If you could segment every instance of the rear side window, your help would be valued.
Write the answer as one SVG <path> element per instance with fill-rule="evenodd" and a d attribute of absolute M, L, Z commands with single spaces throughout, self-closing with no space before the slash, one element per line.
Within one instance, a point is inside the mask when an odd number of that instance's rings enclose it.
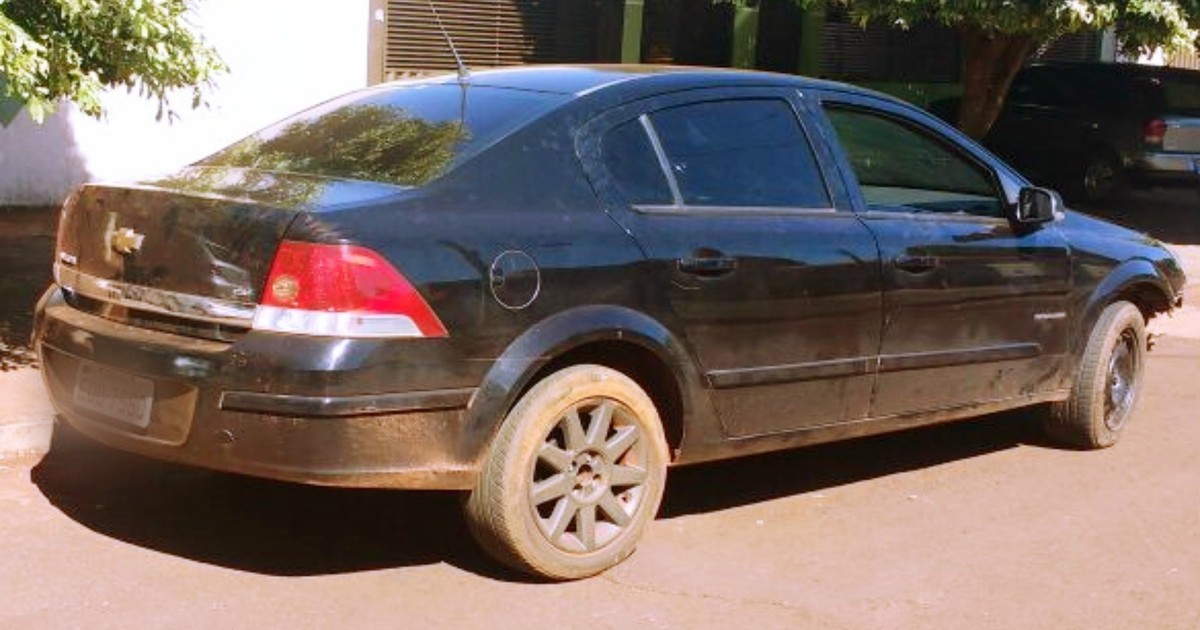
<path fill-rule="evenodd" d="M 785 100 L 761 99 L 697 103 L 654 112 L 650 117 L 685 205 L 699 206 L 752 207 L 830 207 L 830 201 L 810 145 L 791 107 Z"/>
<path fill-rule="evenodd" d="M 359 92 L 340 97 L 270 126 L 199 162 L 203 166 L 225 166 L 382 182 L 404 186 L 418 186 L 430 182 L 490 144 L 546 113 L 567 97 L 558 95 L 488 87 L 433 84 L 421 84 Z"/>
<path fill-rule="evenodd" d="M 1164 80 L 1162 86 L 1165 102 L 1165 110 L 1170 113 L 1176 113 L 1196 116 L 1200 114 L 1200 78 L 1190 80 L 1172 77 Z"/>
<path fill-rule="evenodd" d="M 636 119 L 613 128 L 604 135 L 601 146 L 604 165 L 615 188 L 627 203 L 637 205 L 669 205 L 673 203 L 671 190 L 647 133 L 640 120 Z"/>
<path fill-rule="evenodd" d="M 1078 107 L 1083 104 L 1078 78 L 1072 73 L 1059 71 L 1047 68 L 1033 68 L 1020 73 L 1013 83 L 1008 99 L 1013 104 L 1063 108 Z"/>

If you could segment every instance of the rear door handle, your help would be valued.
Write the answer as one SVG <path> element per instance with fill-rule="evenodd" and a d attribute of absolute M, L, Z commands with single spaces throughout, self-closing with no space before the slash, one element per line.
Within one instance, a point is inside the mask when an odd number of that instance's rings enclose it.
<path fill-rule="evenodd" d="M 938 258 L 931 256 L 918 256 L 902 255 L 897 257 L 892 261 L 895 268 L 911 273 L 925 273 L 930 271 L 938 266 Z"/>
<path fill-rule="evenodd" d="M 714 255 L 695 255 L 683 258 L 677 260 L 677 266 L 683 272 L 702 277 L 716 277 L 735 271 L 737 263 L 736 258 L 716 254 Z"/>

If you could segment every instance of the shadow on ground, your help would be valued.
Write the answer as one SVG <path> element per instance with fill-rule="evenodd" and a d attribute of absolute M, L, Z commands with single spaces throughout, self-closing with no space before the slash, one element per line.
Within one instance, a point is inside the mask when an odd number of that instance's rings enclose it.
<path fill-rule="evenodd" d="M 443 563 L 488 577 L 508 581 L 527 581 L 525 577 L 500 569 L 474 545 L 459 513 L 460 494 L 323 488 L 272 482 L 165 464 L 90 447 L 57 435 L 53 450 L 33 471 L 32 480 L 55 507 L 87 528 L 131 544 L 209 564 L 262 574 L 293 576 L 332 574 Z M 993 415 L 971 422 L 673 470 L 660 519 L 712 512 L 979 456 L 1030 443 L 1034 435 L 1028 413 Z"/>
<path fill-rule="evenodd" d="M 1087 213 L 1148 234 L 1164 242 L 1182 245 L 1200 245 L 1200 191 L 1188 189 L 1158 189 L 1143 191 L 1134 191 L 1099 205 L 1081 205 L 1079 209 Z"/>
<path fill-rule="evenodd" d="M 35 364 L 35 358 L 29 346 L 29 340 L 32 329 L 32 313 L 34 305 L 40 294 L 50 283 L 56 212 L 48 208 L 32 208 L 8 209 L 0 207 L 0 371 L 8 371 Z"/>

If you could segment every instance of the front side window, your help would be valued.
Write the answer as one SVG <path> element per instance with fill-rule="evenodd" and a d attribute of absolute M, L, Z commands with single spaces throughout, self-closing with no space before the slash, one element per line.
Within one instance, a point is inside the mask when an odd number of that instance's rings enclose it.
<path fill-rule="evenodd" d="M 685 206 L 828 208 L 831 204 L 812 149 L 790 105 L 780 98 L 696 103 L 658 111 L 649 116 Z"/>
<path fill-rule="evenodd" d="M 919 131 L 884 114 L 837 106 L 826 106 L 826 112 L 850 163 L 868 208 L 876 211 L 931 212 L 996 217 L 1002 216 L 1003 207 L 994 181 L 987 170 L 960 152 L 949 148 L 948 142 L 935 139 L 930 132 Z"/>

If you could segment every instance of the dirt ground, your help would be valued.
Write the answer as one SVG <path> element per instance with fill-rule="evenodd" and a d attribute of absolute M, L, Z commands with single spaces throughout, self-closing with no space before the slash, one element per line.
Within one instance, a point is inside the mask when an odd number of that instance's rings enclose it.
<path fill-rule="evenodd" d="M 54 228 L 56 213 L 48 208 L 13 210 L 0 208 L 0 373 L 33 365 L 34 358 L 28 346 L 32 323 L 32 306 L 41 292 L 50 283 Z"/>
<path fill-rule="evenodd" d="M 1071 452 L 1044 444 L 1029 413 L 1008 413 L 963 423 L 672 471 L 664 507 L 639 550 L 628 562 L 598 578 L 569 584 L 539 584 L 498 569 L 475 549 L 458 515 L 458 498 L 453 494 L 338 490 L 272 483 L 134 459 L 115 453 L 60 444 L 38 464 L 0 466 L 0 628 L 255 627 L 540 627 L 987 628 L 1200 628 L 1200 422 L 1200 328 L 1175 319 L 1154 327 L 1165 332 L 1148 361 L 1145 393 L 1123 443 L 1100 452 Z M 1200 198 L 1180 195 L 1136 203 L 1141 215 L 1121 218 L 1175 242 L 1188 260 L 1200 260 Z M 21 317 L 8 316 L 9 327 L 19 330 Z"/>

